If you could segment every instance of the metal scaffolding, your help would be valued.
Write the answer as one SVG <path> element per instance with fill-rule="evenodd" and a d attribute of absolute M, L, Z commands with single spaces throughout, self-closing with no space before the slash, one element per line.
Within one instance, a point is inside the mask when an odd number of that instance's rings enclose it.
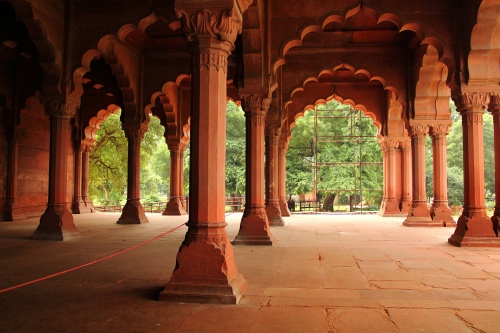
<path fill-rule="evenodd" d="M 344 105 L 332 109 L 329 102 L 327 105 L 317 106 L 313 109 L 314 114 L 313 183 L 313 194 L 317 203 L 314 207 L 315 212 L 320 210 L 321 195 L 326 198 L 328 194 L 335 194 L 340 198 L 349 196 L 349 211 L 359 211 L 363 213 L 365 209 L 363 198 L 378 192 L 382 198 L 383 169 L 382 155 L 377 134 L 377 130 L 370 118 L 365 116 L 363 112 Z M 336 175 L 342 175 L 340 180 L 335 182 L 339 188 L 328 188 L 328 182 L 324 178 L 333 173 L 332 168 L 336 169 Z M 363 186 L 363 174 L 369 174 L 369 168 L 373 171 L 369 180 L 372 184 L 366 187 Z M 374 182 L 380 186 L 374 188 Z M 331 150 L 338 150 L 334 154 Z M 374 174 L 376 179 L 372 179 Z"/>

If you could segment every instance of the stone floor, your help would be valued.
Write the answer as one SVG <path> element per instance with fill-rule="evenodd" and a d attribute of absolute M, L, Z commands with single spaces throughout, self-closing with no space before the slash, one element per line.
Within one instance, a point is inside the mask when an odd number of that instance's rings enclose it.
<path fill-rule="evenodd" d="M 239 305 L 230 306 L 157 302 L 158 294 L 174 268 L 176 253 L 186 230 L 185 226 L 155 241 L 110 259 L 46 280 L 0 294 L 0 332 L 288 332 L 500 332 L 500 249 L 488 248 L 470 249 L 456 248 L 446 243 L 453 230 L 449 228 L 409 228 L 401 226 L 402 218 L 382 218 L 371 215 L 295 215 L 285 219 L 287 226 L 271 228 L 277 242 L 271 247 L 234 246 L 237 267 L 248 281 L 249 287 Z M 11 223 L 0 223 L 0 290 L 87 263 L 141 243 L 185 222 L 187 217 L 168 217 L 152 214 L 148 215 L 152 223 L 141 225 L 116 225 L 119 214 L 97 213 L 74 217 L 81 234 L 81 239 L 65 242 L 48 242 L 27 240 L 38 224 L 37 218 Z M 227 217 L 229 237 L 235 238 L 242 214 L 233 214 Z"/>

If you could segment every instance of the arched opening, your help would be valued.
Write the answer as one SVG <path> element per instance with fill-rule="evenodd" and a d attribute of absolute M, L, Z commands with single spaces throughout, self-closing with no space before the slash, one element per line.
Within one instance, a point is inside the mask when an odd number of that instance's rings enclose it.
<path fill-rule="evenodd" d="M 93 132 L 89 158 L 89 196 L 92 201 L 96 210 L 101 211 L 113 211 L 120 212 L 126 200 L 128 156 L 128 143 L 120 121 L 121 111 L 120 107 L 109 107 L 107 112 L 100 112 L 101 117 L 95 119 L 87 129 L 87 133 Z M 168 198 L 170 159 L 163 135 L 164 129 L 157 117 L 150 117 L 150 121 L 141 143 L 141 173 L 140 177 L 141 197 L 147 211 L 163 212 Z"/>
<path fill-rule="evenodd" d="M 312 109 L 307 110 L 302 117 L 296 120 L 296 125 L 291 131 L 292 137 L 289 143 L 289 148 L 287 158 L 287 193 L 299 195 L 295 199 L 299 211 L 310 210 L 317 212 L 322 211 L 355 212 L 378 211 L 382 196 L 383 170 L 382 153 L 380 148 L 378 130 L 371 119 L 362 110 L 353 108 L 350 104 L 342 104 L 335 100 L 331 100 L 323 104 L 318 104 Z"/>

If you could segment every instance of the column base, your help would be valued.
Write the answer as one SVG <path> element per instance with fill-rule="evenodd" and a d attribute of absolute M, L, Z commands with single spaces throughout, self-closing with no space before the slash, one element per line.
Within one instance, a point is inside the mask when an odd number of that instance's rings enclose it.
<path fill-rule="evenodd" d="M 413 206 L 408 213 L 408 217 L 406 219 L 403 223 L 404 226 L 415 227 L 426 227 L 443 226 L 443 223 L 437 223 L 433 222 L 431 217 L 430 212 L 426 205 Z"/>
<path fill-rule="evenodd" d="M 394 198 L 384 198 L 382 202 L 380 211 L 379 211 L 378 215 L 385 217 L 394 216 L 400 216 L 405 215 L 401 213 L 399 205 L 396 199 Z"/>
<path fill-rule="evenodd" d="M 85 202 L 86 209 L 92 213 L 95 212 L 95 209 L 94 209 L 92 201 L 88 200 L 85 200 L 84 198 L 84 204 Z"/>
<path fill-rule="evenodd" d="M 72 204 L 71 211 L 72 209 L 72 214 L 79 214 L 92 213 L 92 210 L 88 207 L 84 201 L 73 201 Z"/>
<path fill-rule="evenodd" d="M 183 205 L 179 197 L 174 199 L 172 197 L 167 203 L 166 208 L 162 215 L 176 215 L 176 216 L 188 214 Z"/>
<path fill-rule="evenodd" d="M 457 227 L 453 235 L 448 239 L 448 243 L 460 247 L 500 247 L 500 240 L 497 236 L 494 229 L 494 225 L 491 219 L 485 216 L 478 216 L 470 217 L 461 215 L 457 222 Z"/>
<path fill-rule="evenodd" d="M 160 301 L 228 304 L 237 304 L 247 287 L 247 282 L 236 268 L 232 246 L 227 240 L 227 234 L 225 230 L 225 223 L 208 223 L 202 224 L 186 223 L 189 227 L 185 239 L 178 252 L 175 269 L 169 282 L 167 282 L 164 289 L 159 296 Z"/>
<path fill-rule="evenodd" d="M 241 221 L 240 228 L 238 234 L 231 243 L 234 245 L 272 245 L 274 240 L 274 239 L 270 231 L 269 225 L 264 207 L 263 206 L 259 208 L 252 207 L 246 208 Z"/>
<path fill-rule="evenodd" d="M 404 198 L 400 205 L 400 212 L 403 214 L 407 215 L 410 210 L 411 210 L 412 204 L 411 200 L 406 200 Z"/>
<path fill-rule="evenodd" d="M 270 226 L 284 226 L 285 224 L 283 219 L 282 219 L 278 201 L 274 204 L 267 204 L 266 208 L 265 209 L 268 221 Z"/>
<path fill-rule="evenodd" d="M 284 198 L 280 199 L 279 203 L 281 215 L 283 217 L 287 217 L 291 216 L 291 214 L 288 207 L 288 203 L 286 199 L 287 198 Z"/>
<path fill-rule="evenodd" d="M 126 204 L 123 208 L 121 216 L 117 222 L 117 224 L 137 224 L 148 223 L 149 221 L 145 215 L 145 211 L 139 199 L 128 199 Z"/>
<path fill-rule="evenodd" d="M 435 206 L 431 207 L 430 213 L 431 217 L 434 222 L 441 223 L 445 227 L 456 227 L 456 223 L 452 217 L 451 215 L 451 211 L 448 205 L 438 205 L 440 206 Z"/>
<path fill-rule="evenodd" d="M 32 240 L 42 240 L 65 241 L 73 239 L 80 238 L 80 234 L 75 226 L 72 215 L 67 208 L 66 204 L 62 204 L 60 205 L 48 205 L 46 210 L 40 219 L 40 223 L 39 225 L 31 237 Z"/>

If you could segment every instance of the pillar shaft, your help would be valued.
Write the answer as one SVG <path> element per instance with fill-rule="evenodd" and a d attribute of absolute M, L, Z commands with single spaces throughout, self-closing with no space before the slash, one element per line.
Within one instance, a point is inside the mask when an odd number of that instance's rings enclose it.
<path fill-rule="evenodd" d="M 89 156 L 91 151 L 93 147 L 92 145 L 85 145 L 82 154 L 82 178 L 81 182 L 82 186 L 81 189 L 82 195 L 82 199 L 85 204 L 86 210 L 90 212 L 94 212 L 93 204 L 88 195 L 89 173 Z"/>
<path fill-rule="evenodd" d="M 183 174 L 183 153 L 186 148 L 186 145 L 177 140 L 170 140 L 168 143 L 170 154 L 170 197 L 163 215 L 183 215 L 187 213 L 183 204 L 182 192 Z"/>
<path fill-rule="evenodd" d="M 241 223 L 239 232 L 232 244 L 263 245 L 272 245 L 272 236 L 270 231 L 268 219 L 266 214 L 264 196 L 264 148 L 265 126 L 265 119 L 270 100 L 267 96 L 259 95 L 251 95 L 242 97 L 242 102 L 245 112 L 246 140 L 246 191 L 245 208 Z"/>
<path fill-rule="evenodd" d="M 237 270 L 232 246 L 228 239 L 225 220 L 225 172 L 227 60 L 241 25 L 241 5 L 238 0 L 227 5 L 215 9 L 205 8 L 197 8 L 193 1 L 184 1 L 180 0 L 175 3 L 177 13 L 181 16 L 184 29 L 188 32 L 188 39 L 192 41 L 192 94 L 190 158 L 190 194 L 188 231 L 177 255 L 176 265 L 170 280 L 160 294 L 160 300 L 173 301 L 214 303 L 237 303 L 247 286 L 247 282 Z M 215 30 L 214 22 L 218 22 Z"/>
<path fill-rule="evenodd" d="M 123 208 L 121 216 L 117 222 L 119 224 L 140 224 L 149 222 L 145 215 L 145 211 L 140 201 L 140 147 L 141 141 L 144 135 L 144 130 L 141 128 L 136 128 L 133 127 L 129 128 L 124 128 L 126 136 L 128 140 L 128 147 L 127 198 L 127 202 Z"/>
<path fill-rule="evenodd" d="M 413 189 L 412 198 L 412 207 L 408 212 L 408 216 L 402 224 L 406 226 L 442 226 L 442 224 L 432 222 L 429 209 L 427 208 L 426 191 L 425 139 L 425 138 L 429 131 L 429 126 L 425 124 L 411 124 L 410 136 L 411 134 L 412 154 L 412 185 Z"/>
<path fill-rule="evenodd" d="M 287 217 L 291 215 L 288 206 L 286 191 L 286 159 L 288 147 L 288 142 L 280 139 L 278 150 L 279 162 L 278 168 L 279 170 L 278 175 L 279 191 L 279 200 L 281 215 Z"/>
<path fill-rule="evenodd" d="M 31 239 L 58 240 L 66 240 L 79 237 L 79 234 L 73 221 L 73 218 L 67 206 L 67 197 L 68 149 L 71 138 L 70 118 L 75 114 L 75 104 L 71 103 L 66 103 L 59 101 L 50 101 L 44 104 L 45 110 L 50 116 L 50 149 L 49 172 L 48 205 L 40 219 L 40 223 L 33 235 Z"/>
<path fill-rule="evenodd" d="M 433 203 L 430 212 L 433 222 L 439 222 L 443 223 L 443 226 L 457 226 L 451 215 L 451 211 L 448 205 L 447 186 L 447 163 L 446 136 L 449 131 L 449 125 L 443 124 L 431 126 L 431 131 L 433 151 L 433 184 L 434 182 Z"/>
<path fill-rule="evenodd" d="M 500 95 L 495 95 L 491 98 L 491 102 L 489 110 L 492 114 L 493 118 L 494 132 L 494 154 L 495 176 L 495 208 L 493 216 L 491 218 L 495 229 L 498 234 L 498 230 L 500 222 Z"/>
<path fill-rule="evenodd" d="M 82 156 L 85 149 L 85 145 L 83 145 L 79 142 L 75 147 L 74 166 L 74 192 L 72 206 L 72 214 L 79 214 L 89 212 L 86 207 L 83 199 L 82 188 L 82 184 L 83 176 L 82 174 L 83 168 Z"/>
<path fill-rule="evenodd" d="M 411 139 L 407 138 L 400 141 L 401 156 L 402 166 L 402 181 L 401 179 L 402 187 L 402 194 L 400 208 L 401 213 L 407 214 L 411 208 L 412 202 L 412 170 L 411 147 Z"/>
<path fill-rule="evenodd" d="M 396 196 L 397 192 L 396 186 L 398 185 L 397 178 L 397 161 L 396 156 L 399 145 L 399 140 L 395 138 L 386 137 L 382 139 L 381 144 L 383 150 L 384 162 L 384 171 L 383 175 L 384 179 L 384 195 L 379 215 L 386 216 L 396 216 L 400 215 L 399 203 Z"/>
<path fill-rule="evenodd" d="M 278 193 L 278 151 L 279 139 L 281 132 L 281 128 L 277 125 L 268 125 L 266 131 L 266 158 L 265 162 L 266 176 L 265 186 L 266 192 L 266 213 L 269 221 L 269 225 L 274 226 L 283 226 L 284 222 L 281 216 Z"/>
<path fill-rule="evenodd" d="M 462 215 L 458 219 L 456 228 L 454 233 L 447 241 L 456 246 L 500 246 L 500 242 L 496 236 L 492 221 L 486 214 L 486 208 L 484 204 L 484 150 L 483 127 L 483 117 L 484 109 L 487 108 L 490 100 L 490 95 L 483 93 L 465 93 L 455 98 L 455 102 L 462 117 L 463 135 L 464 186 L 464 207 Z"/>
<path fill-rule="evenodd" d="M 4 221 L 14 221 L 14 207 L 17 195 L 17 188 L 18 166 L 18 157 L 19 143 L 20 139 L 23 134 L 20 130 L 14 130 L 8 134 L 7 143 L 8 147 L 7 164 L 6 187 L 6 205 L 3 218 Z"/>

